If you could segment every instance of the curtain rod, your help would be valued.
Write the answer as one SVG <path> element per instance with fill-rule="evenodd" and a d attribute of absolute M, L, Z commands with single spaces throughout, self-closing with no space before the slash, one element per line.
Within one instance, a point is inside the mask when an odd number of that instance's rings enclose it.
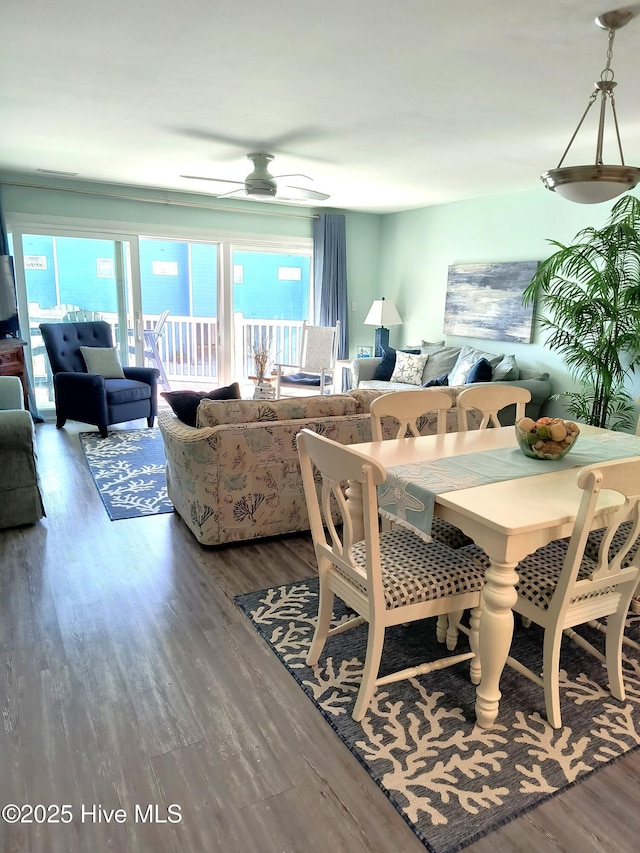
<path fill-rule="evenodd" d="M 159 199 L 122 193 L 110 193 L 90 190 L 63 188 L 9 181 L 1 181 L 1 186 L 12 186 L 31 189 L 39 189 L 97 196 L 122 200 L 136 201 L 171 206 L 178 206 L 217 210 L 235 213 L 263 215 L 290 218 L 297 218 L 319 220 L 320 216 L 316 214 L 305 214 L 285 213 L 267 210 L 249 210 L 211 204 L 164 199 Z"/>

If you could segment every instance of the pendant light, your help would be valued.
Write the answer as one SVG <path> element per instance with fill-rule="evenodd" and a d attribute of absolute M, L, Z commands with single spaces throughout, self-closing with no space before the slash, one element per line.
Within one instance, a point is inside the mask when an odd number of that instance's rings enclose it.
<path fill-rule="evenodd" d="M 608 31 L 608 42 L 606 65 L 590 97 L 586 108 L 562 156 L 557 168 L 542 173 L 541 178 L 544 185 L 570 201 L 587 204 L 609 201 L 634 187 L 640 180 L 640 168 L 626 165 L 624 161 L 613 92 L 616 84 L 611 66 L 615 31 L 626 25 L 635 15 L 629 8 L 604 13 L 595 19 L 596 25 Z M 600 95 L 600 111 L 594 165 L 563 167 L 563 162 L 590 109 L 598 98 Z M 611 108 L 621 165 L 604 165 L 602 158 L 604 132 L 607 104 Z"/>

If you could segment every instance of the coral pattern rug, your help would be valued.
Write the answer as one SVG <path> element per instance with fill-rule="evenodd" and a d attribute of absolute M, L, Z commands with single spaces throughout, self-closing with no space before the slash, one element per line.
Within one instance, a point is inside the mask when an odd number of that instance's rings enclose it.
<path fill-rule="evenodd" d="M 561 705 L 563 729 L 553 730 L 545 719 L 543 690 L 507 667 L 501 680 L 502 699 L 499 717 L 492 729 L 482 730 L 475 725 L 475 690 L 468 677 L 468 662 L 432 674 L 378 688 L 362 724 L 352 720 L 351 713 L 359 687 L 366 646 L 366 625 L 329 638 L 316 668 L 307 667 L 304 660 L 313 634 L 317 609 L 317 578 L 236 597 L 235 601 L 327 721 L 368 772 L 431 853 L 453 853 L 558 794 L 640 744 L 640 652 L 624 645 L 625 701 L 618 701 L 608 693 L 606 670 L 600 662 L 567 639 L 561 655 Z M 442 656 L 444 647 L 435 641 L 435 619 L 387 630 L 381 673 Z M 535 626 L 524 630 L 517 619 L 513 648 L 516 656 L 540 671 L 542 632 Z M 630 615 L 626 634 L 636 641 L 640 641 L 640 615 Z M 580 628 L 597 648 L 602 648 L 602 634 Z M 338 622 L 349 613 L 336 597 L 333 613 Z M 457 651 L 467 647 L 467 638 L 461 635 Z"/>
<path fill-rule="evenodd" d="M 165 469 L 166 465 L 163 441 L 159 429 L 155 427 L 136 430 L 114 430 L 104 439 L 96 432 L 80 433 L 80 441 L 92 476 L 104 505 L 111 519 L 116 520 L 173 512 L 173 506 L 167 496 Z"/>

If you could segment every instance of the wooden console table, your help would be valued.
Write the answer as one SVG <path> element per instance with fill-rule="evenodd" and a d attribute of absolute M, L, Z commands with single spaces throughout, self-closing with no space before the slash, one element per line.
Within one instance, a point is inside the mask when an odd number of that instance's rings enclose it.
<path fill-rule="evenodd" d="M 16 376 L 20 379 L 23 390 L 25 409 L 29 411 L 28 391 L 25 371 L 24 354 L 24 348 L 26 345 L 26 341 L 15 338 L 7 338 L 5 339 L 0 339 L 0 376 Z"/>

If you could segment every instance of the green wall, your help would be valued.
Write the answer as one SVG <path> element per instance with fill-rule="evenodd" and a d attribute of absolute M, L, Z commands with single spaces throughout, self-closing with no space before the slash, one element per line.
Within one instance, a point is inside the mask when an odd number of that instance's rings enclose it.
<path fill-rule="evenodd" d="M 391 330 L 391 345 L 406 345 L 421 341 L 442 339 L 448 265 L 490 261 L 540 261 L 552 253 L 548 238 L 570 243 L 578 231 L 587 226 L 601 227 L 606 221 L 614 201 L 597 205 L 574 205 L 542 187 L 536 190 L 414 210 L 382 216 L 380 274 L 379 281 L 384 284 L 384 295 L 395 300 L 404 324 Z M 505 351 L 515 354 L 519 365 L 550 371 L 554 393 L 573 387 L 571 379 L 557 356 L 545 348 L 543 335 L 536 330 L 532 344 L 518 344 L 448 336 L 447 343 L 456 345 L 471 344 L 493 352 Z M 636 376 L 628 388 L 634 397 L 640 396 L 640 377 Z M 548 405 L 548 413 L 562 414 L 563 409 L 558 402 Z"/>

